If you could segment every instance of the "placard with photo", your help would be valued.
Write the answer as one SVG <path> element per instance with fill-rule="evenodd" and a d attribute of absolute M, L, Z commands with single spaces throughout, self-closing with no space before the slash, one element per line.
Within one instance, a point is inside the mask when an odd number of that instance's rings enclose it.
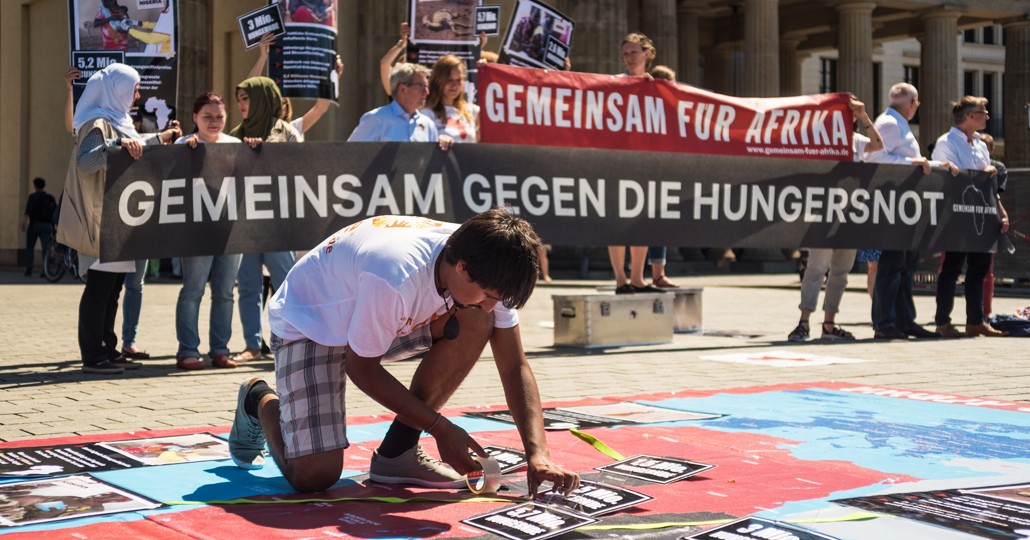
<path fill-rule="evenodd" d="M 567 16 L 554 8 L 536 0 L 519 0 L 502 45 L 501 62 L 516 65 L 559 70 L 565 70 L 565 61 L 572 41 L 574 22 Z"/>
<path fill-rule="evenodd" d="M 653 497 L 625 488 L 587 480 L 581 480 L 580 486 L 567 496 L 562 494 L 549 492 L 538 495 L 538 500 L 548 504 L 561 505 L 591 517 L 595 517 L 638 505 L 654 499 Z"/>
<path fill-rule="evenodd" d="M 736 540 L 837 540 L 836 538 L 798 527 L 755 517 L 748 517 L 726 524 L 720 525 L 702 532 L 681 538 L 681 540 L 723 540 L 729 538 Z"/>
<path fill-rule="evenodd" d="M 147 465 L 157 465 L 230 459 L 227 440 L 206 433 L 197 434 L 118 441 L 99 443 L 98 446 L 107 448 L 139 461 Z"/>
<path fill-rule="evenodd" d="M 135 511 L 159 508 L 162 504 L 126 490 L 119 488 L 88 475 L 75 475 L 31 481 L 0 484 L 0 527 L 13 527 L 64 520 L 96 515 Z"/>

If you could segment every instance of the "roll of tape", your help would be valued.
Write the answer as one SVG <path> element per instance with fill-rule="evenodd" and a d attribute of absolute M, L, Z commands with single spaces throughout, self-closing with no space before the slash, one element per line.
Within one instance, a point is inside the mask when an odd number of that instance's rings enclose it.
<path fill-rule="evenodd" d="M 466 476 L 466 482 L 469 489 L 472 493 L 477 495 L 485 493 L 495 493 L 501 485 L 501 477 L 500 466 L 496 459 L 490 457 L 484 458 L 474 454 L 473 459 L 480 463 L 482 469 L 470 472 Z"/>

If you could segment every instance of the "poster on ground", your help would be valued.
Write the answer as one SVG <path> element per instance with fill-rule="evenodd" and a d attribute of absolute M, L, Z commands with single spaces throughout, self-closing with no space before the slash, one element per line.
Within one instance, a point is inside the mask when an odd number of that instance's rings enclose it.
<path fill-rule="evenodd" d="M 440 57 L 447 55 L 455 55 L 464 62 L 467 74 L 465 92 L 468 100 L 473 103 L 477 103 L 477 84 L 478 62 L 480 55 L 479 39 L 475 29 L 477 18 L 477 9 L 482 5 L 482 0 L 409 0 L 409 32 L 407 60 L 431 68 Z"/>
<path fill-rule="evenodd" d="M 566 59 L 569 55 L 573 33 L 574 23 L 567 15 L 544 3 L 536 0 L 519 0 L 504 39 L 499 62 L 510 65 L 559 70 L 566 70 Z"/>
<path fill-rule="evenodd" d="M 0 527 L 13 527 L 57 521 L 97 515 L 136 511 L 158 508 L 163 505 L 142 496 L 114 486 L 88 475 L 74 475 L 55 478 L 5 484 L 0 485 Z"/>
<path fill-rule="evenodd" d="M 623 425 L 692 420 L 701 420 L 719 418 L 720 414 L 674 410 L 636 403 L 626 403 L 554 408 L 543 408 L 544 427 L 549 430 L 595 428 Z M 469 412 L 466 415 L 515 424 L 509 410 Z"/>
<path fill-rule="evenodd" d="M 1030 534 L 1030 484 L 1018 484 L 970 489 L 951 489 L 932 491 L 888 494 L 831 500 L 831 502 L 908 519 L 970 534 L 980 538 L 995 540 L 1026 539 Z"/>
<path fill-rule="evenodd" d="M 726 524 L 686 537 L 680 540 L 724 540 L 728 539 L 737 540 L 837 540 L 833 537 L 782 523 L 754 517 L 749 517 Z"/>
<path fill-rule="evenodd" d="M 0 450 L 0 478 L 24 478 L 93 472 L 178 463 L 230 459 L 227 441 L 208 433 L 186 435 L 102 442 L 55 445 L 6 449 Z"/>
<path fill-rule="evenodd" d="M 500 508 L 494 511 L 462 520 L 462 522 L 477 528 L 511 540 L 540 540 L 568 532 L 582 526 L 597 522 L 597 519 L 557 506 L 527 502 L 518 505 Z"/>
<path fill-rule="evenodd" d="M 136 69 L 140 75 L 140 98 L 130 113 L 135 119 L 139 133 L 152 133 L 166 129 L 171 121 L 177 118 L 176 105 L 178 74 L 178 29 L 177 12 L 178 0 L 145 0 L 129 1 L 107 0 L 69 0 L 70 52 L 71 64 L 82 72 L 82 78 L 73 82 L 73 100 L 77 103 L 89 77 L 113 62 L 124 63 Z"/>
<path fill-rule="evenodd" d="M 603 472 L 632 477 L 654 483 L 665 484 L 685 479 L 715 467 L 715 465 L 695 462 L 678 458 L 647 455 L 642 454 L 594 468 Z"/>
<path fill-rule="evenodd" d="M 568 495 L 549 492 L 538 494 L 538 500 L 544 503 L 564 506 L 588 516 L 595 517 L 608 514 L 644 503 L 653 499 L 653 497 L 622 487 L 586 480 L 582 480 L 579 487 Z"/>
<path fill-rule="evenodd" d="M 281 90 L 283 97 L 323 98 L 338 102 L 339 94 L 339 77 L 335 69 L 338 8 L 338 0 L 269 0 L 269 5 L 276 5 L 287 32 L 277 37 L 269 51 L 268 68 L 269 77 L 274 80 Z"/>

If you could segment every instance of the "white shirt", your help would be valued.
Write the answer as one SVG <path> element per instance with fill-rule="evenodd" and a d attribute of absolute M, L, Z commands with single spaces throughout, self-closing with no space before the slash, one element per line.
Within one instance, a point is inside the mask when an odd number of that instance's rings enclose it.
<path fill-rule="evenodd" d="M 480 109 L 478 105 L 469 103 L 468 106 L 472 116 L 471 120 L 467 119 L 460 113 L 456 107 L 450 106 L 444 106 L 445 114 L 445 119 L 442 120 L 437 117 L 436 112 L 429 108 L 425 108 L 421 110 L 421 114 L 433 120 L 436 126 L 438 133 L 450 135 L 457 143 L 473 143 L 477 142 L 476 120 L 479 115 Z"/>
<path fill-rule="evenodd" d="M 359 356 L 374 358 L 384 355 L 396 337 L 407 335 L 446 313 L 445 300 L 437 290 L 435 278 L 436 260 L 443 250 L 446 240 L 460 225 L 411 216 L 377 216 L 345 227 L 328 238 L 298 261 L 269 303 L 269 319 L 272 332 L 285 340 L 308 339 L 327 346 L 346 346 Z M 495 328 L 511 328 L 518 324 L 518 311 L 498 305 L 493 311 Z"/>
<path fill-rule="evenodd" d="M 867 146 L 871 141 L 870 138 L 855 132 L 853 135 L 853 161 L 858 162 L 865 161 L 865 150 Z"/>
<path fill-rule="evenodd" d="M 883 143 L 883 149 L 872 153 L 867 157 L 866 161 L 876 163 L 910 164 L 914 158 L 922 158 L 918 141 L 912 132 L 909 123 L 899 112 L 892 108 L 888 108 L 885 112 L 878 116 L 875 122 L 876 127 L 881 136 Z"/>
<path fill-rule="evenodd" d="M 242 143 L 241 139 L 224 133 L 219 133 L 219 136 L 216 142 L 219 143 Z M 184 144 L 185 140 L 194 134 L 188 134 L 176 139 L 175 144 Z M 206 142 L 198 136 L 197 141 L 202 144 Z"/>
<path fill-rule="evenodd" d="M 962 169 L 968 169 L 981 171 L 990 165 L 990 155 L 986 145 L 980 138 L 979 133 L 974 133 L 972 144 L 964 132 L 953 126 L 949 131 L 939 137 L 936 141 L 932 157 L 936 160 L 947 160 Z"/>

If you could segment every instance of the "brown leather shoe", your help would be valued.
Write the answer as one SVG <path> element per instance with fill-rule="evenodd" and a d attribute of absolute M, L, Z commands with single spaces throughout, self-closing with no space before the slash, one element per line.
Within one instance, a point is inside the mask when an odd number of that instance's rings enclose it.
<path fill-rule="evenodd" d="M 942 337 L 949 339 L 953 339 L 967 336 L 958 330 L 953 324 L 949 323 L 944 323 L 946 324 L 937 325 L 936 330 Z"/>
<path fill-rule="evenodd" d="M 980 335 L 990 337 L 1000 337 L 1009 335 L 1005 332 L 994 329 L 986 322 L 979 325 L 966 325 L 966 334 L 970 336 L 975 336 Z"/>

